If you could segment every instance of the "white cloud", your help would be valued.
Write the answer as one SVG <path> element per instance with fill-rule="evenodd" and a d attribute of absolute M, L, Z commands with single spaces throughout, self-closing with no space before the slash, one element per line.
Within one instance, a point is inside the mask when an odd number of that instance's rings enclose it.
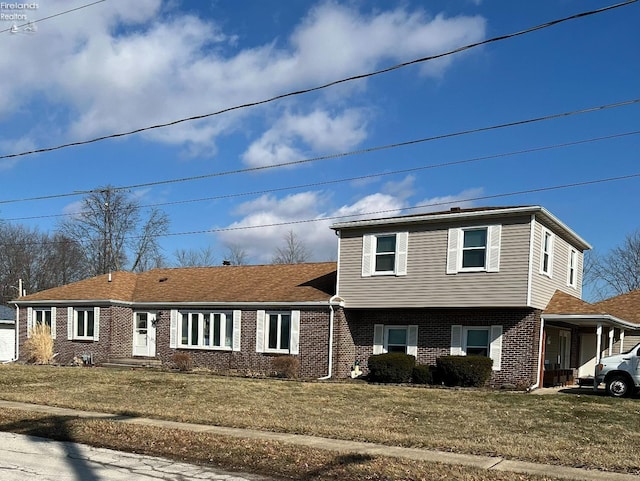
<path fill-rule="evenodd" d="M 133 129 L 218 110 L 370 70 L 378 65 L 431 54 L 483 38 L 486 22 L 480 17 L 430 17 L 422 11 L 409 11 L 403 8 L 366 14 L 350 7 L 327 1 L 312 9 L 283 45 L 268 44 L 238 50 L 238 37 L 228 35 L 212 20 L 205 20 L 175 11 L 159 0 L 137 0 L 134 6 L 128 2 L 106 2 L 42 22 L 36 34 L 7 36 L 5 47 L 13 54 L 0 56 L 0 69 L 11 74 L 0 77 L 0 119 L 5 120 L 37 98 L 49 108 L 61 107 L 65 113 L 54 120 L 66 137 L 75 140 Z M 325 107 L 305 116 L 284 116 L 282 128 L 299 141 L 313 149 L 338 148 L 355 144 L 366 135 L 360 112 L 352 111 L 329 115 Z M 245 117 L 265 110 L 246 109 L 233 115 L 227 114 L 146 133 L 147 138 L 159 142 L 184 145 L 196 154 L 215 153 L 215 141 L 219 136 L 238 131 Z M 262 163 L 297 155 L 299 147 L 275 133 L 255 145 L 263 153 Z M 40 4 L 39 17 L 59 13 L 55 1 Z M 447 65 L 441 64 L 429 74 L 440 74 Z M 295 129 L 286 124 L 297 120 L 305 121 Z M 51 138 L 40 135 L 42 144 L 51 145 Z M 40 125 L 33 128 L 40 132 L 48 131 Z"/>
<path fill-rule="evenodd" d="M 252 166 L 262 166 L 293 162 L 304 158 L 305 146 L 309 146 L 313 151 L 338 152 L 352 149 L 366 137 L 365 127 L 366 121 L 362 112 L 356 109 L 348 109 L 337 115 L 333 116 L 327 111 L 317 109 L 306 115 L 298 115 L 287 113 L 268 130 L 256 141 L 252 143 L 243 155 L 243 159 L 246 164 Z M 304 145 L 298 147 L 299 142 Z"/>
<path fill-rule="evenodd" d="M 483 188 L 471 188 L 460 192 L 460 193 L 451 195 L 427 198 L 417 203 L 418 208 L 413 211 L 416 212 L 430 212 L 446 210 L 452 207 L 468 208 L 477 205 L 477 198 L 483 196 L 484 192 Z"/>

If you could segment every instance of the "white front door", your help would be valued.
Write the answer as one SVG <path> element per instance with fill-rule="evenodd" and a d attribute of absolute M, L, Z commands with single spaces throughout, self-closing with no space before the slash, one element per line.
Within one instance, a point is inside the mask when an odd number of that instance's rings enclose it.
<path fill-rule="evenodd" d="M 156 353 L 156 314 L 149 312 L 136 312 L 134 318 L 133 347 L 133 356 L 155 357 Z"/>
<path fill-rule="evenodd" d="M 594 376 L 596 361 L 597 348 L 596 343 L 596 334 L 586 333 L 580 333 L 580 357 L 579 362 L 578 377 L 585 377 Z"/>

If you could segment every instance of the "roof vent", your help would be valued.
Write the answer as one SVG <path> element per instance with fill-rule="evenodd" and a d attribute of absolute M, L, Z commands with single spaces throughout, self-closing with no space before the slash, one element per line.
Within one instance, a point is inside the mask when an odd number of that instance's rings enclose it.
<path fill-rule="evenodd" d="M 227 260 L 223 260 L 222 263 L 223 266 L 229 266 L 231 265 L 231 261 Z"/>
<path fill-rule="evenodd" d="M 458 206 L 454 207 L 451 207 L 450 212 L 461 212 L 461 208 Z"/>
<path fill-rule="evenodd" d="M 168 279 L 168 277 L 163 277 L 159 279 L 159 282 L 162 283 L 167 281 Z"/>

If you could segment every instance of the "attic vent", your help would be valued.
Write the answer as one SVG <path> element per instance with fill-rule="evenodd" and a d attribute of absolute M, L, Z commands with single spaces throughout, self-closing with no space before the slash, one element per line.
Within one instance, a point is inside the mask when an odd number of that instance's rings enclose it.
<path fill-rule="evenodd" d="M 168 280 L 168 277 L 163 277 L 159 279 L 160 284 L 161 283 L 164 282 Z"/>

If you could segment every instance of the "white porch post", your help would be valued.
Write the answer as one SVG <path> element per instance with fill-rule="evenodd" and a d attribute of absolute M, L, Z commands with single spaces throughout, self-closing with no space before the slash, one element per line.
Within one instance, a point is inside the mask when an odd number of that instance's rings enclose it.
<path fill-rule="evenodd" d="M 615 328 L 611 326 L 610 328 L 609 326 L 609 341 L 608 354 L 609 356 L 613 355 L 613 350 L 614 338 Z"/>
<path fill-rule="evenodd" d="M 602 335 L 602 325 L 599 321 L 599 323 L 597 323 L 596 336 L 596 362 L 599 363 L 601 358 Z"/>
<path fill-rule="evenodd" d="M 623 344 L 624 346 L 624 340 L 625 330 L 621 328 L 620 331 L 620 353 L 621 355 L 624 351 Z"/>

